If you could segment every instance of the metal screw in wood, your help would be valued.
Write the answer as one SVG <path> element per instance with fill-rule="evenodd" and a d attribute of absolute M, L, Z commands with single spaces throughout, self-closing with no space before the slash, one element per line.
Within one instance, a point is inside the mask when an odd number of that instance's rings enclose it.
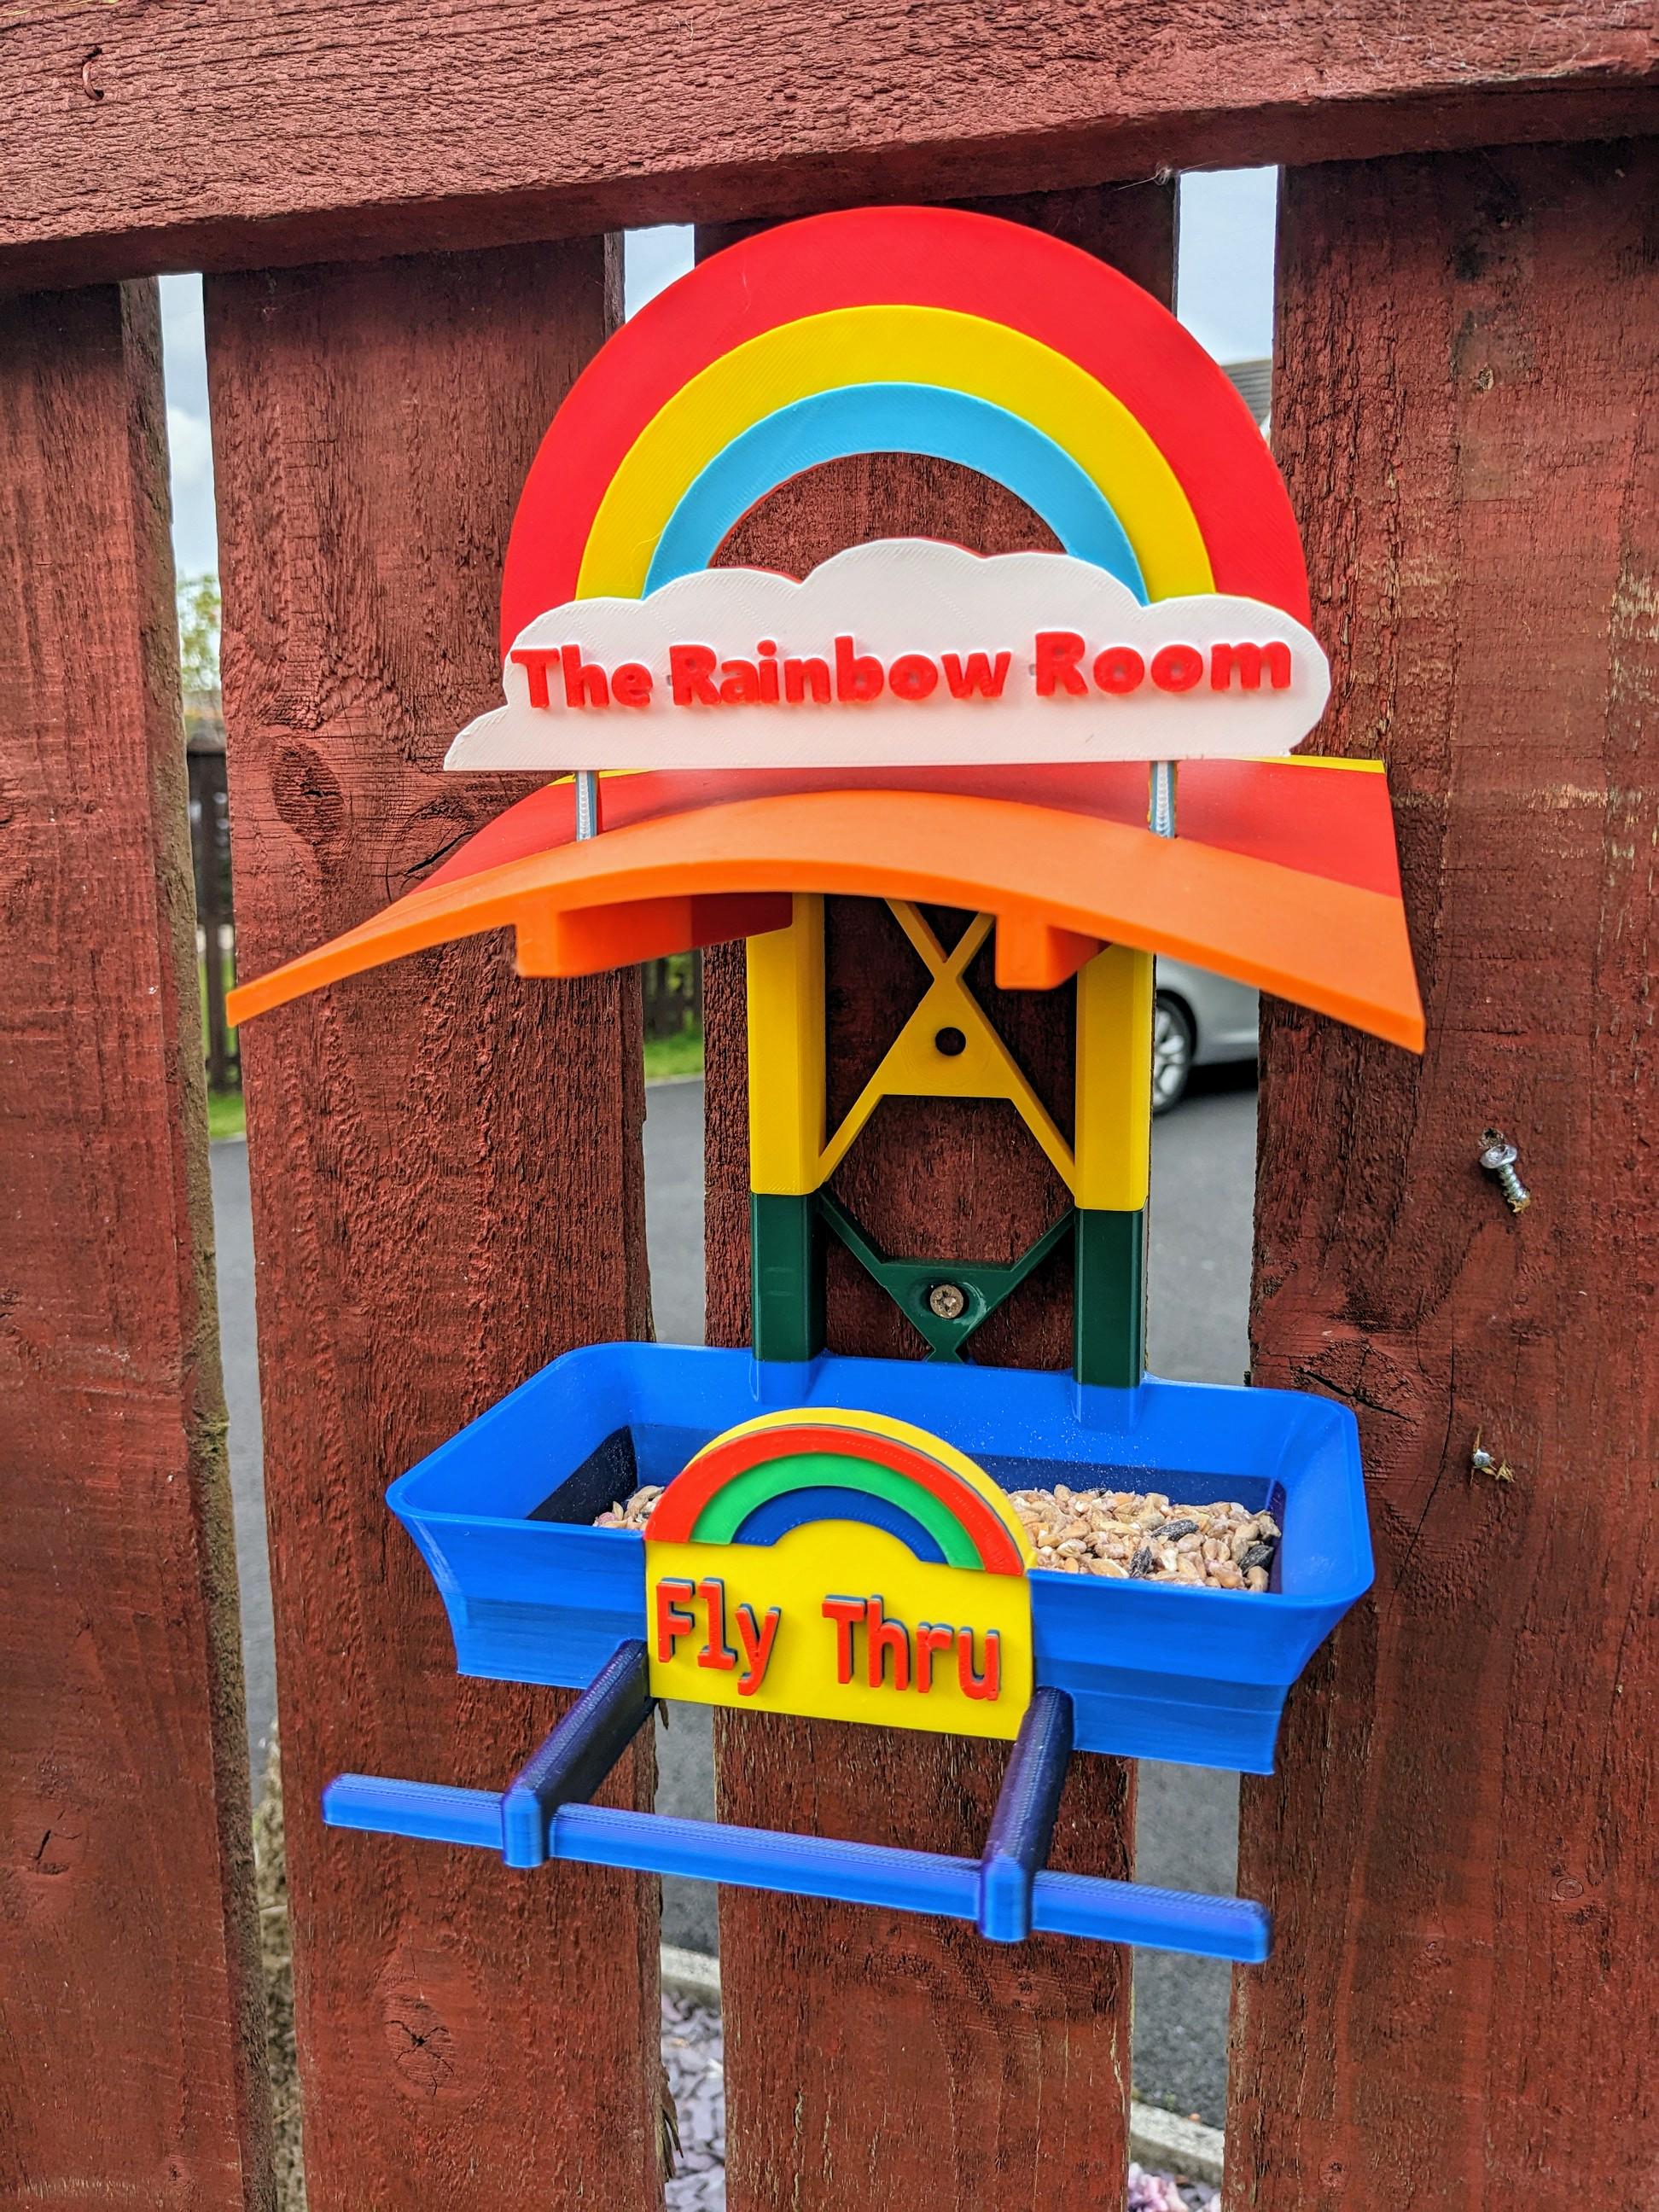
<path fill-rule="evenodd" d="M 1489 1130 L 1485 1133 L 1485 1147 L 1479 1157 L 1481 1168 L 1495 1177 L 1511 1211 L 1517 1214 L 1531 1204 L 1530 1194 L 1519 1178 L 1515 1164 L 1518 1156 L 1516 1147 L 1507 1141 L 1501 1131 Z"/>
<path fill-rule="evenodd" d="M 960 1318 L 965 1310 L 967 1301 L 963 1291 L 954 1283 L 945 1282 L 937 1285 L 929 1292 L 928 1304 L 931 1310 L 939 1320 L 952 1321 Z"/>
<path fill-rule="evenodd" d="M 1487 1475 L 1496 1481 L 1507 1484 L 1514 1480 L 1513 1471 L 1506 1462 L 1484 1447 L 1481 1431 L 1478 1430 L 1470 1457 L 1470 1468 L 1473 1474 Z"/>

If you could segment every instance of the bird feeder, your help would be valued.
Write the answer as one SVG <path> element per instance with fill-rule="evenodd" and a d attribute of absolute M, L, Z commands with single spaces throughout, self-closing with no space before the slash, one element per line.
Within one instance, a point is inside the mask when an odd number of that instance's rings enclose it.
<path fill-rule="evenodd" d="M 1091 257 L 1014 224 L 940 210 L 877 210 L 782 226 L 709 259 L 617 333 L 559 410 L 525 486 L 503 578 L 503 702 L 454 740 L 452 769 L 568 770 L 490 823 L 416 890 L 345 936 L 234 994 L 237 1019 L 416 949 L 510 927 L 523 975 L 572 975 L 739 937 L 747 940 L 753 1329 L 750 1350 L 594 1344 L 556 1360 L 393 1484 L 389 1501 L 434 1574 L 464 1673 L 583 1692 L 502 1790 L 342 1776 L 324 1800 L 331 1823 L 495 1849 L 518 1869 L 569 1858 L 959 1917 L 1001 1942 L 1040 1930 L 1253 1960 L 1269 1942 L 1260 1906 L 1046 1869 L 1060 1786 L 1072 1754 L 1145 1756 L 1266 1773 L 1287 1689 L 1372 1574 L 1357 1430 L 1346 1407 L 1305 1394 L 1176 1384 L 1145 1374 L 1143 1262 L 1149 1164 L 1154 955 L 1162 950 L 1416 1049 L 1423 1036 L 1381 764 L 1298 754 L 1328 693 L 1293 515 L 1264 442 L 1223 374 L 1156 301 Z M 592 1796 L 660 1698 L 1012 1741 L 1006 1781 L 979 1860 L 596 1807 Z M 1014 1261 L 884 1251 L 829 1186 L 884 1098 L 1003 1100 L 1060 1176 L 1069 1205 Z M 780 483 L 830 459 L 883 451 L 951 459 L 1006 485 L 1045 522 L 1061 550 L 985 558 L 918 538 L 857 544 L 796 579 L 712 564 L 735 524 Z M 1267 1589 L 1218 1589 L 1045 1566 L 1011 1495 L 1054 1486 L 1240 1503 L 1282 1529 Z M 830 1115 L 826 1059 L 824 899 L 884 900 L 918 958 L 917 1003 L 848 1109 Z M 1001 989 L 1075 992 L 1075 1094 L 1063 1129 L 975 996 L 969 970 L 988 951 Z M 1004 1370 L 975 1361 L 981 1325 L 1062 1243 L 1075 1279 L 1073 1371 Z M 926 1359 L 848 1358 L 825 1343 L 823 1274 L 831 1244 L 846 1251 L 915 1325 Z M 661 1489 L 644 1529 L 593 1524 L 646 1485 Z"/>

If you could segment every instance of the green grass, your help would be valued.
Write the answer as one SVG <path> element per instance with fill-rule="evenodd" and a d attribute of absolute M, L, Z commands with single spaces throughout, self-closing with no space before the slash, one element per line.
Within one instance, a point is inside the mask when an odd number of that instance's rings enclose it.
<path fill-rule="evenodd" d="M 704 1048 L 702 1028 L 690 1022 L 679 1035 L 657 1039 L 647 1039 L 643 1047 L 645 1076 L 647 1082 L 666 1078 L 700 1075 L 704 1070 Z"/>
<path fill-rule="evenodd" d="M 210 1139 L 241 1137 L 245 1135 L 245 1118 L 243 1097 L 240 1091 L 210 1091 L 208 1095 L 208 1122 Z"/>
<path fill-rule="evenodd" d="M 208 1100 L 209 1133 L 210 1139 L 245 1136 L 245 1118 L 242 1096 L 240 1088 L 221 1091 L 209 1091 Z M 198 988 L 204 1054 L 208 1038 L 207 988 L 205 960 L 198 957 Z M 235 981 L 234 956 L 226 961 L 226 988 L 233 987 Z"/>

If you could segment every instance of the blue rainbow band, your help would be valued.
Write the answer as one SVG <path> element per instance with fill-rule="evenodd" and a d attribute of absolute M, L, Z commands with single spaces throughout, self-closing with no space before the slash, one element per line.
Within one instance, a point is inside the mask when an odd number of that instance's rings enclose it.
<path fill-rule="evenodd" d="M 808 1486 L 773 1498 L 749 1512 L 735 1533 L 734 1542 L 768 1547 L 795 1528 L 826 1521 L 854 1522 L 878 1528 L 896 1537 L 920 1560 L 945 1565 L 940 1545 L 915 1516 L 883 1498 L 838 1487 Z"/>
<path fill-rule="evenodd" d="M 1064 551 L 1112 573 L 1144 603 L 1147 595 L 1139 562 L 1111 504 L 1076 462 L 1044 433 L 995 404 L 949 388 L 902 383 L 848 386 L 812 395 L 778 410 L 731 441 L 694 478 L 672 514 L 655 550 L 646 580 L 645 592 L 709 567 L 729 530 L 761 499 L 786 480 L 823 462 L 871 452 L 907 453 L 954 462 L 992 478 L 1021 498 L 1055 534 Z"/>

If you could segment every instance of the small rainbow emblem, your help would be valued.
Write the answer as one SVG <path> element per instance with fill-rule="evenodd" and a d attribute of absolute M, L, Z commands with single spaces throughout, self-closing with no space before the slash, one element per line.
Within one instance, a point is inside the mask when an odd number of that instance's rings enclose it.
<path fill-rule="evenodd" d="M 936 1437 L 902 1421 L 873 1413 L 823 1409 L 763 1416 L 723 1432 L 696 1455 L 668 1486 L 646 1527 L 647 1541 L 770 1546 L 793 1530 L 822 1522 L 853 1522 L 884 1530 L 901 1540 L 919 1561 L 994 1575 L 1023 1577 L 1032 1561 L 1029 1541 L 1003 1491 L 972 1461 Z"/>
<path fill-rule="evenodd" d="M 1063 241 L 997 218 L 941 209 L 872 209 L 820 216 L 762 233 L 713 257 L 650 303 L 605 346 L 561 406 L 529 474 L 512 534 L 503 580 L 502 650 L 542 611 L 581 599 L 635 599 L 714 562 L 732 526 L 776 485 L 823 462 L 860 453 L 907 453 L 956 462 L 1000 483 L 1036 512 L 1065 551 L 1109 571 L 1144 601 L 1215 592 L 1267 602 L 1305 623 L 1310 610 L 1303 549 L 1284 485 L 1248 410 L 1217 365 L 1155 299 L 1106 264 Z"/>

